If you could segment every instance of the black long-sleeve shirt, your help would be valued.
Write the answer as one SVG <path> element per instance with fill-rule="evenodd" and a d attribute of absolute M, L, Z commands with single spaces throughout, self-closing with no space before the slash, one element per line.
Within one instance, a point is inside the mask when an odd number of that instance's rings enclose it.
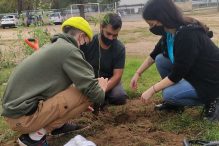
<path fill-rule="evenodd" d="M 180 81 L 183 78 L 190 82 L 196 90 L 198 94 L 198 96 L 206 100 L 209 99 L 213 99 L 219 96 L 219 49 L 211 40 L 207 35 L 205 31 L 199 26 L 195 25 L 189 25 L 185 26 L 181 26 L 177 31 L 175 36 L 174 47 L 174 56 L 175 62 L 174 60 L 173 68 L 168 77 L 171 81 L 176 82 Z M 166 46 L 165 40 L 165 36 L 163 36 L 154 49 L 150 55 L 155 60 L 156 55 L 160 53 L 164 53 L 164 56 L 168 56 Z"/>

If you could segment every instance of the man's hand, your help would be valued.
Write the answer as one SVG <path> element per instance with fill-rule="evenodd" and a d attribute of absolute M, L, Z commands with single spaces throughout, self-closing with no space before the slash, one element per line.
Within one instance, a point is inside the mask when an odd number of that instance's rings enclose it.
<path fill-rule="evenodd" d="M 98 78 L 99 85 L 105 93 L 105 91 L 106 91 L 108 83 L 108 78 L 106 78 L 100 77 L 102 78 Z"/>
<path fill-rule="evenodd" d="M 108 78 L 106 78 L 100 77 L 102 78 L 98 78 L 98 81 L 99 85 L 104 92 L 106 92 L 107 87 L 108 83 Z M 97 103 L 92 104 L 94 105 L 88 107 L 89 110 L 92 111 L 93 114 L 98 115 L 100 110 L 101 110 L 102 105 Z"/>

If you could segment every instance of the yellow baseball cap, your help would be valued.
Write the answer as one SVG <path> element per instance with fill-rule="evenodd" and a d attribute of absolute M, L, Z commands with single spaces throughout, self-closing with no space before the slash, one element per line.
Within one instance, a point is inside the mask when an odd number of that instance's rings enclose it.
<path fill-rule="evenodd" d="M 63 22 L 62 26 L 61 26 L 63 30 L 64 25 L 65 26 L 71 26 L 76 28 L 86 33 L 90 40 L 92 40 L 93 36 L 93 33 L 91 28 L 89 24 L 84 18 L 80 17 L 72 17 Z"/>

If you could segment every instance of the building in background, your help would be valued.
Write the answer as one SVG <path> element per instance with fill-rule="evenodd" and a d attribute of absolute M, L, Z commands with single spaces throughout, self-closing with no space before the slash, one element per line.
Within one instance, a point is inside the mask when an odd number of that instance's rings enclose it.
<path fill-rule="evenodd" d="M 148 0 L 120 0 L 118 8 L 117 8 L 119 13 L 122 15 L 135 14 L 141 14 L 143 9 L 144 5 Z M 191 11 L 192 9 L 192 0 L 174 0 L 179 7 L 184 11 Z"/>
<path fill-rule="evenodd" d="M 144 4 L 149 0 L 120 0 L 119 4 L 122 5 L 133 5 L 140 4 Z"/>
<path fill-rule="evenodd" d="M 143 10 L 144 4 L 149 0 L 120 0 L 119 5 L 117 9 L 118 11 L 121 15 L 121 16 L 125 16 L 131 14 L 138 14 L 142 13 L 142 8 Z"/>

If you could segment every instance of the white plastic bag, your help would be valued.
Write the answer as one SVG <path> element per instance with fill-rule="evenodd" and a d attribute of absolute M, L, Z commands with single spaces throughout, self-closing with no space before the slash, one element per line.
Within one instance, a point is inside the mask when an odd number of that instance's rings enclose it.
<path fill-rule="evenodd" d="M 76 136 L 69 141 L 69 142 L 64 145 L 65 146 L 95 146 L 97 145 L 92 142 L 93 141 L 88 141 L 87 139 L 80 135 L 78 135 Z"/>

